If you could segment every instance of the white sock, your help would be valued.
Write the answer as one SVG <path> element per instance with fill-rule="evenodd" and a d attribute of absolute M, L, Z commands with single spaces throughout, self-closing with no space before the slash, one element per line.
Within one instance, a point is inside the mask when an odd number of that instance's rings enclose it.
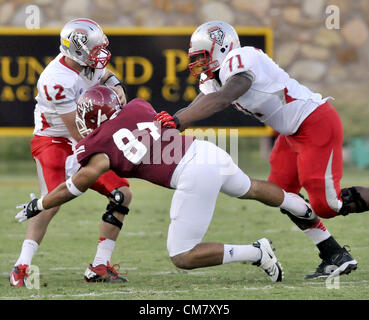
<path fill-rule="evenodd" d="M 115 245 L 115 241 L 109 239 L 101 238 L 100 237 L 99 243 L 97 247 L 97 250 L 96 255 L 92 266 L 95 267 L 100 264 L 107 265 L 108 260 L 110 263 L 111 256 L 113 252 Z"/>
<path fill-rule="evenodd" d="M 317 224 L 316 224 L 312 227 L 303 231 L 313 242 L 316 245 L 321 242 L 329 238 L 331 235 L 324 225 L 321 221 L 320 218 Z"/>
<path fill-rule="evenodd" d="M 319 221 L 313 226 L 308 229 L 302 231 L 313 241 L 315 245 L 329 238 L 331 235 L 319 218 Z M 300 212 L 303 214 L 306 210 L 306 206 L 303 201 L 300 200 L 296 194 L 292 193 L 288 193 L 284 191 L 285 198 L 283 202 L 280 207 L 281 208 L 286 210 L 290 212 Z"/>
<path fill-rule="evenodd" d="M 30 266 L 31 264 L 32 259 L 36 252 L 38 248 L 38 244 L 36 241 L 28 239 L 25 239 L 23 243 L 21 253 L 15 265 L 16 266 L 21 264 Z"/>
<path fill-rule="evenodd" d="M 284 195 L 284 199 L 282 203 L 279 207 L 293 213 L 299 213 L 303 216 L 306 213 L 307 209 L 306 205 L 304 200 L 297 195 L 293 193 L 285 192 L 283 189 Z"/>
<path fill-rule="evenodd" d="M 224 249 L 223 264 L 234 262 L 256 262 L 260 260 L 261 258 L 261 253 L 260 249 L 255 247 L 251 245 L 231 245 L 225 244 Z"/>

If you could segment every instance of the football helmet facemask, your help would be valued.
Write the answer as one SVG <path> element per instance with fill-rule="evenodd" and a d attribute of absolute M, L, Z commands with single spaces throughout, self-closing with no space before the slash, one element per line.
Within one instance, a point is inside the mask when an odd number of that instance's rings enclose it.
<path fill-rule="evenodd" d="M 104 122 L 111 118 L 115 113 L 121 109 L 119 98 L 115 91 L 108 87 L 100 85 L 97 85 L 88 89 L 82 93 L 77 102 L 76 123 L 79 132 L 82 137 L 85 137 L 98 127 Z"/>
<path fill-rule="evenodd" d="M 194 32 L 191 37 L 188 55 L 190 60 L 189 69 L 192 75 L 197 78 L 201 83 L 214 78 L 214 71 L 219 70 L 227 54 L 233 49 L 241 47 L 238 35 L 234 28 L 230 25 L 221 21 L 210 21 L 199 26 Z M 206 78 L 200 76 L 205 73 Z"/>
<path fill-rule="evenodd" d="M 91 19 L 80 18 L 69 21 L 62 29 L 60 35 L 60 43 L 61 41 L 60 49 L 61 53 L 79 63 L 80 65 L 90 67 L 94 69 L 103 69 L 108 63 L 111 57 L 111 53 L 107 48 L 109 41 L 99 25 Z"/>

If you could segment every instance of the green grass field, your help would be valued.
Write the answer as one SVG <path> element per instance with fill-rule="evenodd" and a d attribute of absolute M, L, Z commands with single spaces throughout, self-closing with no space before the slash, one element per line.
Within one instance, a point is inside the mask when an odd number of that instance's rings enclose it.
<path fill-rule="evenodd" d="M 359 262 L 358 269 L 349 275 L 339 277 L 339 289 L 328 289 L 324 280 L 308 281 L 303 279 L 304 275 L 313 271 L 319 263 L 318 251 L 309 239 L 293 225 L 287 217 L 279 213 L 278 209 L 267 207 L 252 201 L 242 201 L 220 194 L 212 223 L 204 240 L 231 243 L 247 244 L 265 236 L 271 239 L 276 249 L 276 254 L 283 266 L 285 279 L 282 283 L 272 284 L 262 270 L 250 264 L 236 263 L 214 267 L 186 271 L 178 269 L 172 265 L 166 250 L 166 238 L 169 221 L 169 208 L 173 191 L 155 186 L 144 181 L 132 179 L 131 184 L 134 196 L 130 211 L 117 242 L 111 263 L 120 263 L 120 272 L 125 273 L 130 282 L 125 284 L 88 284 L 83 281 L 84 271 L 95 255 L 100 221 L 107 201 L 92 190 L 77 199 L 64 205 L 52 222 L 42 243 L 32 263 L 38 266 L 41 274 L 40 289 L 11 288 L 8 281 L 9 273 L 19 254 L 26 229 L 26 223 L 20 224 L 13 218 L 17 212 L 16 204 L 28 201 L 30 192 L 39 192 L 32 161 L 21 162 L 0 162 L 0 197 L 1 201 L 0 224 L 0 300 L 21 299 L 48 299 L 67 300 L 98 299 L 121 300 L 182 300 L 186 299 L 197 300 L 209 299 L 220 300 L 308 300 L 322 299 L 333 300 L 369 300 L 369 215 L 365 213 L 325 220 L 325 224 L 341 245 L 350 245 L 352 254 Z M 343 185 L 369 185 L 369 171 L 347 167 L 344 172 Z M 250 156 L 239 165 L 251 176 L 257 178 L 266 178 L 268 171 L 267 164 L 257 161 Z"/>

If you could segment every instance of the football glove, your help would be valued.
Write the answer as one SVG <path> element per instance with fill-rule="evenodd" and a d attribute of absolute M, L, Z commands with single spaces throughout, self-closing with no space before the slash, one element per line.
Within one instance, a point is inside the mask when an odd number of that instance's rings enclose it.
<path fill-rule="evenodd" d="M 164 111 L 162 111 L 155 116 L 155 119 L 161 123 L 161 127 L 166 128 L 180 129 L 179 128 L 180 126 L 179 119 L 175 116 L 170 115 L 168 112 Z"/>
<path fill-rule="evenodd" d="M 15 217 L 18 221 L 19 222 L 23 222 L 35 216 L 40 213 L 43 209 L 44 208 L 39 208 L 38 204 L 38 200 L 40 200 L 35 197 L 35 194 L 31 193 L 30 195 L 31 201 L 27 203 L 21 204 L 16 206 L 17 209 L 22 209 Z"/>

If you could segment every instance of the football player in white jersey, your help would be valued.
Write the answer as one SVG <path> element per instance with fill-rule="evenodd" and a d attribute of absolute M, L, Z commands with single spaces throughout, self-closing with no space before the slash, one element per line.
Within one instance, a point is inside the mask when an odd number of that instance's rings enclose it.
<path fill-rule="evenodd" d="M 343 133 L 340 117 L 329 101 L 318 93 L 313 92 L 292 78 L 261 50 L 248 46 L 241 47 L 237 32 L 231 25 L 220 21 L 212 21 L 203 24 L 196 29 L 191 37 L 189 52 L 190 63 L 189 68 L 192 74 L 198 78 L 200 93 L 188 107 L 180 110 L 173 116 L 164 111 L 158 114 L 157 119 L 161 122 L 163 127 L 170 127 L 184 130 L 196 121 L 207 118 L 231 105 L 242 112 L 255 117 L 278 132 L 279 136 L 273 148 L 270 158 L 271 169 L 269 180 L 289 192 L 298 193 L 303 188 L 307 191 L 311 205 L 318 216 L 314 222 L 298 221 L 287 212 L 285 212 L 312 241 L 318 247 L 322 261 L 314 273 L 305 277 L 309 279 L 329 276 L 333 270 L 346 275 L 357 268 L 357 261 L 343 248 L 333 238 L 319 218 L 330 218 L 355 212 L 369 211 L 369 188 L 357 186 L 341 190 L 340 183 L 342 176 L 342 151 Z"/>
<path fill-rule="evenodd" d="M 123 86 L 113 72 L 106 68 L 111 56 L 107 48 L 108 40 L 101 28 L 97 23 L 89 19 L 80 18 L 68 22 L 60 32 L 60 54 L 48 64 L 40 76 L 37 85 L 38 92 L 34 114 L 35 127 L 34 136 L 31 141 L 31 152 L 36 164 L 41 194 L 47 194 L 62 182 L 75 171 L 76 158 L 72 155 L 75 143 L 82 138 L 79 133 L 75 121 L 75 117 L 78 98 L 84 90 L 97 84 L 104 84 L 114 89 L 122 104 L 126 103 Z M 108 282 L 127 282 L 126 278 L 120 277 L 110 263 L 110 259 L 125 216 L 129 211 L 128 206 L 132 197 L 128 180 L 117 176 L 114 172 L 109 171 L 96 182 L 91 188 L 108 197 L 110 201 L 106 212 L 103 216 L 100 228 L 100 236 L 94 261 L 87 269 L 85 275 L 85 280 L 91 282 L 103 281 Z M 48 210 L 46 215 L 30 221 L 20 255 L 13 268 L 10 275 L 10 285 L 15 286 L 24 286 L 27 278 L 27 270 L 45 234 L 49 223 L 60 207 L 56 207 Z M 118 206 L 113 200 L 113 196 L 124 198 Z"/>

